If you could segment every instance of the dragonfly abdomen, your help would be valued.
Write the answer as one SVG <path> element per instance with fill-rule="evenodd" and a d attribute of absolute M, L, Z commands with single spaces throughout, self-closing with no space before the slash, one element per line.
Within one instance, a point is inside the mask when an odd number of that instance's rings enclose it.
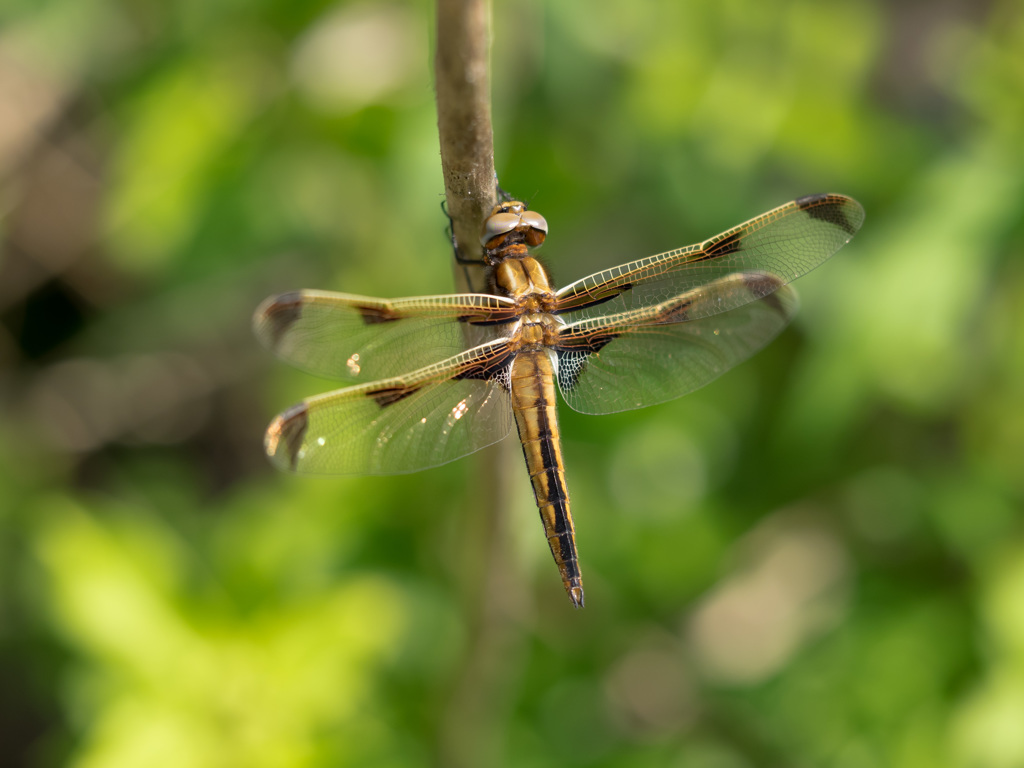
<path fill-rule="evenodd" d="M 578 607 L 583 607 L 584 597 L 564 468 L 556 405 L 554 365 L 547 349 L 521 351 L 513 361 L 510 379 L 513 409 L 538 508 L 549 545 L 570 599 Z"/>

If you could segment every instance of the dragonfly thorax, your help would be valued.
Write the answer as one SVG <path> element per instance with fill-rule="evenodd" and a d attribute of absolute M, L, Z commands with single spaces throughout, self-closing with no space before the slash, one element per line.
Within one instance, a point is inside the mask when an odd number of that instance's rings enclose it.
<path fill-rule="evenodd" d="M 556 344 L 560 328 L 564 324 L 562 320 L 556 316 L 544 313 L 524 315 L 514 328 L 510 336 L 510 346 L 516 351 L 524 351 L 536 349 L 547 349 Z"/>
<path fill-rule="evenodd" d="M 544 312 L 551 312 L 554 308 L 556 300 L 547 272 L 537 260 L 529 256 L 504 259 L 494 267 L 493 279 L 496 289 L 515 301 L 521 313 Z"/>

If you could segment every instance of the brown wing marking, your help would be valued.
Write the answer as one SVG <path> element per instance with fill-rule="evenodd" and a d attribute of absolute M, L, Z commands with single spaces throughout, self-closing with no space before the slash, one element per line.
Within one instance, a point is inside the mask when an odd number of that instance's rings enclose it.
<path fill-rule="evenodd" d="M 359 313 L 364 323 L 368 325 L 372 325 L 397 321 L 401 319 L 401 315 L 386 307 L 379 306 L 359 305 L 358 304 L 353 306 Z"/>
<path fill-rule="evenodd" d="M 483 357 L 477 361 L 466 364 L 450 377 L 457 380 L 479 380 L 502 379 L 499 375 L 509 364 L 513 353 L 508 353 L 503 356 L 499 355 Z M 376 401 L 382 408 L 396 403 L 418 392 L 424 384 L 403 386 L 393 386 L 367 391 L 366 395 Z"/>
<path fill-rule="evenodd" d="M 742 246 L 742 231 L 737 231 L 726 234 L 718 239 L 714 239 L 705 244 L 702 249 L 703 253 L 689 260 L 692 262 L 697 262 L 708 259 L 712 259 L 738 252 Z"/>
<path fill-rule="evenodd" d="M 366 395 L 376 401 L 379 406 L 383 408 L 387 406 L 392 405 L 414 394 L 422 388 L 419 386 L 411 386 L 409 387 L 391 387 L 368 391 L 367 390 Z"/>

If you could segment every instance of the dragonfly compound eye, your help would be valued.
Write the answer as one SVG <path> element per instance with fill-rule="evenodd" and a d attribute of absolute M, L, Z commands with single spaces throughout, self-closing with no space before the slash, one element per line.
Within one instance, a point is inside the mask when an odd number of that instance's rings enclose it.
<path fill-rule="evenodd" d="M 499 238 L 514 230 L 520 223 L 520 215 L 515 213 L 496 213 L 487 218 L 483 225 L 480 241 L 485 248 L 492 248 L 500 244 Z"/>
<path fill-rule="evenodd" d="M 525 211 L 521 217 L 522 224 L 529 227 L 526 233 L 526 241 L 528 245 L 533 246 L 540 245 L 544 240 L 548 231 L 548 225 L 544 217 L 534 211 Z"/>

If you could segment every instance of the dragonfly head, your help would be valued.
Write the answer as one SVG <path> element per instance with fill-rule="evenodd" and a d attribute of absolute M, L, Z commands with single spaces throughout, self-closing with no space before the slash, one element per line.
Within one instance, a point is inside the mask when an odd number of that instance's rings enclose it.
<path fill-rule="evenodd" d="M 545 239 L 548 229 L 547 223 L 543 216 L 533 211 L 527 210 L 525 204 L 519 201 L 507 201 L 497 204 L 491 214 L 484 222 L 481 233 L 480 241 L 484 248 L 491 251 L 516 242 L 522 242 L 531 247 L 539 246 Z"/>

